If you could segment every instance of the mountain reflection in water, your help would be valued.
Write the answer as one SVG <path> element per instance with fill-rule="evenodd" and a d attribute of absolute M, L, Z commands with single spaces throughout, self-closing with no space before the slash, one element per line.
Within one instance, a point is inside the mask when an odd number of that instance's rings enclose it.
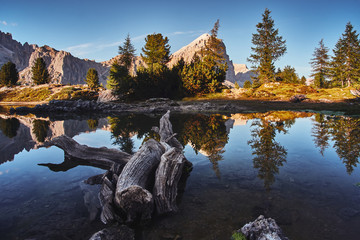
<path fill-rule="evenodd" d="M 185 148 L 185 156 L 194 163 L 194 169 L 189 178 L 180 207 L 181 214 L 155 220 L 153 224 L 142 229 L 139 239 L 158 239 L 169 233 L 178 234 L 185 239 L 229 239 L 232 231 L 253 220 L 260 214 L 264 214 L 277 220 L 291 239 L 321 239 L 320 235 L 327 239 L 338 239 L 345 236 L 350 239 L 360 232 L 353 228 L 360 220 L 360 193 L 353 194 L 360 191 L 356 184 L 360 182 L 357 166 L 360 152 L 360 118 L 354 117 L 316 113 L 278 111 L 276 112 L 235 114 L 230 115 L 210 114 L 172 114 L 170 120 L 179 141 Z M 20 205 L 33 203 L 38 196 L 31 197 L 29 201 L 16 197 L 15 191 L 24 191 L 20 186 L 31 179 L 22 173 L 23 169 L 16 162 L 22 162 L 17 158 L 27 159 L 27 165 L 34 161 L 34 169 L 41 168 L 42 177 L 51 179 L 56 177 L 54 172 L 66 174 L 68 180 L 60 179 L 58 191 L 84 191 L 84 186 L 73 185 L 73 190 L 64 190 L 61 185 L 72 184 L 78 181 L 102 172 L 104 170 L 91 170 L 83 168 L 79 176 L 78 167 L 81 163 L 70 162 L 58 154 L 52 158 L 30 157 L 30 150 L 42 148 L 55 137 L 65 135 L 72 137 L 81 143 L 98 147 L 103 146 L 115 148 L 133 154 L 143 142 L 150 138 L 159 138 L 151 127 L 159 125 L 160 115 L 146 115 L 131 114 L 100 118 L 92 117 L 86 120 L 70 120 L 52 121 L 46 118 L 0 116 L 0 191 L 5 192 L 0 198 L 0 223 L 11 222 L 0 228 L 0 233 L 10 239 L 39 237 L 30 229 L 34 227 L 18 220 L 15 209 Z M 104 228 L 98 218 L 89 222 L 80 219 L 77 228 L 83 225 L 84 236 L 91 236 L 93 230 Z M 307 215 L 314 206 L 313 215 L 321 229 L 314 237 L 309 222 L 315 226 Z M 71 229 L 60 234 L 73 239 L 83 239 L 75 233 L 80 229 Z M 213 226 L 208 233 L 201 228 L 193 229 L 194 221 Z M 19 175 L 10 176 L 15 165 Z M 77 216 L 70 214 L 73 218 L 83 219 L 83 211 Z M 320 208 L 333 214 L 328 217 Z M 42 151 L 54 152 L 54 147 Z M 64 193 L 63 199 L 73 199 Z M 55 198 L 51 204 L 58 204 Z M 40 211 L 35 208 L 27 211 Z M 318 184 L 314 179 L 321 179 Z M 39 183 L 41 188 L 46 183 Z"/>

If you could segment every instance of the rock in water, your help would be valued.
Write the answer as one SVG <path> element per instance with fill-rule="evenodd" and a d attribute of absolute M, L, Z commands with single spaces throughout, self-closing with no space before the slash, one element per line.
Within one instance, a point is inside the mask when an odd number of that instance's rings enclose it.
<path fill-rule="evenodd" d="M 246 224 L 241 228 L 241 232 L 245 235 L 247 239 L 252 240 L 288 240 L 288 238 L 283 235 L 282 231 L 278 225 L 276 223 L 274 219 L 269 218 L 265 219 L 264 215 L 260 215 L 254 222 L 251 222 Z"/>
<path fill-rule="evenodd" d="M 104 229 L 95 233 L 89 240 L 134 240 L 135 238 L 134 230 L 133 230 L 128 227 L 124 225 L 120 225 L 122 226 L 115 226 L 107 228 Z"/>

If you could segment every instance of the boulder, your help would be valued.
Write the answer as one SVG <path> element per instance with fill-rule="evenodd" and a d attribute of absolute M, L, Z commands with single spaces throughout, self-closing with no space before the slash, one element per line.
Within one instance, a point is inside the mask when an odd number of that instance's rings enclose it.
<path fill-rule="evenodd" d="M 100 91 L 99 94 L 97 101 L 98 102 L 110 102 L 119 100 L 118 96 L 114 95 L 112 91 L 113 90 L 103 90 L 105 91 Z"/>
<path fill-rule="evenodd" d="M 267 219 L 262 215 L 261 215 L 254 221 L 246 224 L 237 232 L 241 231 L 245 236 L 248 240 L 288 240 L 288 238 L 283 235 L 282 231 L 278 225 L 276 223 L 274 219 L 268 218 Z"/>
<path fill-rule="evenodd" d="M 306 95 L 299 94 L 301 95 L 295 95 L 291 97 L 290 97 L 289 101 L 295 103 L 301 102 L 302 101 L 306 99 Z"/>

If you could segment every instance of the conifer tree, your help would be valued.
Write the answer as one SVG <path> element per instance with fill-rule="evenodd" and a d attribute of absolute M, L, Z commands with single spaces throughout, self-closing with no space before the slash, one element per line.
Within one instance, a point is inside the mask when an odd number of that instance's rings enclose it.
<path fill-rule="evenodd" d="M 305 76 L 302 76 L 300 80 L 300 84 L 306 85 L 304 84 L 306 84 L 306 80 Z"/>
<path fill-rule="evenodd" d="M 358 36 L 359 36 L 353 28 L 351 22 L 347 23 L 345 31 L 342 36 L 338 41 L 333 52 L 334 52 L 334 56 L 331 63 L 332 71 L 332 77 L 333 81 L 337 82 L 341 82 L 342 86 L 344 86 L 344 82 L 346 82 L 347 86 L 351 86 L 352 82 L 359 81 L 360 75 L 360 44 Z"/>
<path fill-rule="evenodd" d="M 182 74 L 183 78 L 183 85 L 186 91 L 191 95 L 211 93 L 217 92 L 222 89 L 222 84 L 224 81 L 226 76 L 226 72 L 228 67 L 225 61 L 224 56 L 225 50 L 224 45 L 221 40 L 217 38 L 219 26 L 219 20 L 217 20 L 213 28 L 210 32 L 211 34 L 209 38 L 205 43 L 205 47 L 200 50 L 199 53 L 194 55 L 191 64 L 186 65 L 183 70 Z"/>
<path fill-rule="evenodd" d="M 37 58 L 33 67 L 32 66 L 32 70 L 33 78 L 32 76 L 33 81 L 36 85 L 48 83 L 50 79 L 49 78 L 49 74 L 44 60 L 42 60 L 44 59 L 40 57 L 38 58 Z"/>
<path fill-rule="evenodd" d="M 95 68 L 90 68 L 87 73 L 86 78 L 86 80 L 85 80 L 88 85 L 90 89 L 94 89 L 98 87 L 99 87 L 99 80 L 98 73 Z"/>
<path fill-rule="evenodd" d="M 142 49 L 143 54 L 141 54 L 142 59 L 147 63 L 150 68 L 150 72 L 151 71 L 157 66 L 164 66 L 170 59 L 170 47 L 168 43 L 169 39 L 166 37 L 164 38 L 159 32 L 158 34 L 154 33 L 154 34 L 147 35 L 145 39 L 146 44 L 145 45 Z"/>
<path fill-rule="evenodd" d="M 266 9 L 262 17 L 262 21 L 256 25 L 257 29 L 257 33 L 253 34 L 252 38 L 252 42 L 255 46 L 250 48 L 253 52 L 248 59 L 248 61 L 254 64 L 253 68 L 256 74 L 258 75 L 256 80 L 260 83 L 270 82 L 275 80 L 275 69 L 274 62 L 286 53 L 286 41 L 282 39 L 282 36 L 279 36 L 278 29 L 275 29 L 274 25 L 274 21 L 270 15 L 270 10 Z"/>
<path fill-rule="evenodd" d="M 120 65 L 116 60 L 112 65 L 110 69 L 110 73 L 108 77 L 107 84 L 107 88 L 112 90 L 114 94 L 120 95 L 129 94 L 134 90 L 132 90 L 134 83 L 133 78 L 129 75 L 128 70 L 124 65 Z"/>
<path fill-rule="evenodd" d="M 135 57 L 135 53 L 136 49 L 134 47 L 131 42 L 130 35 L 128 34 L 123 45 L 121 46 L 119 46 L 119 50 L 120 58 L 119 60 L 120 64 L 124 65 L 127 69 L 129 71 L 132 64 L 132 62 Z"/>
<path fill-rule="evenodd" d="M 309 76 L 314 77 L 314 85 L 317 87 L 322 88 L 326 86 L 327 84 L 326 80 L 329 73 L 329 57 L 328 53 L 329 49 L 324 45 L 323 39 L 321 39 L 319 43 L 319 47 L 315 48 L 313 55 L 314 58 L 312 58 L 310 63 L 312 67 L 312 74 Z"/>
<path fill-rule="evenodd" d="M 15 64 L 9 61 L 1 67 L 0 74 L 0 84 L 2 85 L 11 86 L 15 85 L 19 78 L 19 75 Z"/>

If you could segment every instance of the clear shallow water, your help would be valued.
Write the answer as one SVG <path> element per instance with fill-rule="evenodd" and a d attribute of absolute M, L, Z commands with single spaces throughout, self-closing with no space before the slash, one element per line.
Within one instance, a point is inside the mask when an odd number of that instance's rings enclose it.
<path fill-rule="evenodd" d="M 275 219 L 290 239 L 355 239 L 359 236 L 360 210 L 360 173 L 357 166 L 360 148 L 359 119 L 350 117 L 303 113 L 274 112 L 259 114 L 246 114 L 229 116 L 211 115 L 173 115 L 171 121 L 180 141 L 185 145 L 185 155 L 194 165 L 180 199 L 178 213 L 156 219 L 148 226 L 137 229 L 137 239 L 175 239 L 178 235 L 185 239 L 229 239 L 233 230 L 237 229 L 261 214 Z M 136 151 L 143 140 L 150 136 L 151 126 L 158 125 L 158 117 L 129 115 L 120 117 L 85 121 L 72 120 L 52 122 L 37 122 L 27 119 L 1 121 L 0 146 L 1 159 L 0 172 L 0 239 L 86 239 L 105 226 L 99 220 L 96 197 L 98 187 L 86 185 L 82 181 L 105 170 L 89 166 L 78 166 L 68 169 L 56 168 L 52 170 L 38 163 L 62 164 L 64 157 L 63 151 L 55 147 L 41 149 L 42 142 L 65 133 L 80 143 L 96 147 L 102 146 L 119 148 L 128 151 Z"/>

